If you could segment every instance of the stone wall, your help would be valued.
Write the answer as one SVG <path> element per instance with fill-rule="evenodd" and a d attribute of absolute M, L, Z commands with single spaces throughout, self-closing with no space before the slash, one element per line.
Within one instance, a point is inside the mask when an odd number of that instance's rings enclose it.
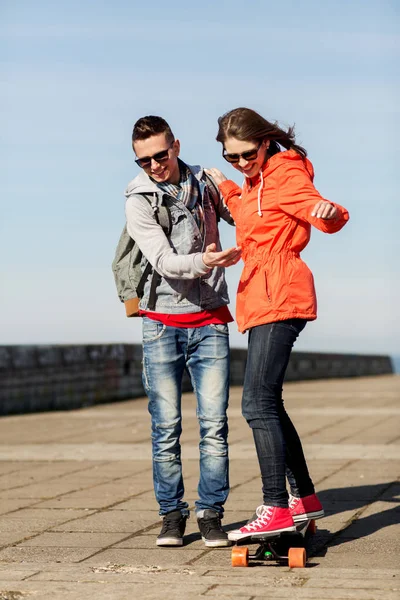
<path fill-rule="evenodd" d="M 99 403 L 138 397 L 144 395 L 141 379 L 141 346 L 125 344 L 105 344 L 99 345 L 9 346 L 0 346 L 0 415 L 39 411 L 72 409 Z M 391 359 L 385 356 L 353 355 L 293 352 L 287 372 L 287 380 L 299 380 L 388 374 L 393 372 Z M 231 385 L 238 386 L 242 385 L 246 358 L 246 349 L 231 349 Z M 184 391 L 190 391 L 190 380 L 186 377 L 183 384 Z"/>

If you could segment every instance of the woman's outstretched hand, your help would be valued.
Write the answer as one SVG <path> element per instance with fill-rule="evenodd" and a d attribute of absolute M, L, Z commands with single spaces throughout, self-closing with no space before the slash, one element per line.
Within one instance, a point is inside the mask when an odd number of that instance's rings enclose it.
<path fill-rule="evenodd" d="M 215 168 L 211 168 L 209 169 L 204 169 L 206 173 L 212 177 L 217 185 L 228 179 L 226 177 L 219 169 Z"/>
<path fill-rule="evenodd" d="M 336 207 L 330 203 L 326 201 L 319 201 L 314 207 L 311 213 L 311 216 L 328 220 L 329 219 L 336 219 L 338 215 L 338 211 Z"/>
<path fill-rule="evenodd" d="M 202 256 L 204 264 L 209 268 L 218 267 L 227 267 L 235 265 L 239 261 L 241 257 L 241 248 L 235 247 L 225 250 L 217 252 L 216 249 L 216 243 L 211 243 L 213 244 L 208 245 L 205 252 Z"/>

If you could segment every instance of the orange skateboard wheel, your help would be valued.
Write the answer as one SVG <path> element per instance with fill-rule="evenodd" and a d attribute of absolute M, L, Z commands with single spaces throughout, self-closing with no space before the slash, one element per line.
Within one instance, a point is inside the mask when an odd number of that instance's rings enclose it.
<path fill-rule="evenodd" d="M 307 533 L 308 533 L 311 535 L 315 535 L 317 530 L 317 526 L 315 521 L 316 520 L 312 519 L 309 524 L 307 529 Z"/>
<path fill-rule="evenodd" d="M 289 568 L 304 568 L 306 565 L 306 550 L 303 548 L 295 548 L 289 548 L 288 558 L 288 562 Z"/>
<path fill-rule="evenodd" d="M 247 547 L 234 546 L 232 549 L 231 557 L 232 567 L 248 567 L 249 561 L 249 551 Z"/>

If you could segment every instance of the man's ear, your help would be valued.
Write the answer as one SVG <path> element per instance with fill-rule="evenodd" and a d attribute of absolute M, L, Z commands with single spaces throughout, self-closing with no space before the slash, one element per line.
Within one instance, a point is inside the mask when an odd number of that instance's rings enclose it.
<path fill-rule="evenodd" d="M 176 139 L 173 144 L 173 149 L 176 156 L 178 157 L 180 153 L 180 141 L 177 139 Z"/>

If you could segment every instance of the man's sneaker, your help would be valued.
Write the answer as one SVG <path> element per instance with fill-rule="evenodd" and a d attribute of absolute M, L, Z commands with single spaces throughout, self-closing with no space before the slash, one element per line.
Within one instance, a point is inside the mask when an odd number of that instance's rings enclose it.
<path fill-rule="evenodd" d="M 227 533 L 222 528 L 220 515 L 216 512 L 210 509 L 206 509 L 197 513 L 198 524 L 202 539 L 207 547 L 224 547 L 229 546 L 233 543 L 228 538 Z"/>
<path fill-rule="evenodd" d="M 228 538 L 233 541 L 237 541 L 244 538 L 251 537 L 271 537 L 279 533 L 295 531 L 296 529 L 293 519 L 288 508 L 275 507 L 262 505 L 256 509 L 256 519 L 237 530 L 229 531 Z"/>
<path fill-rule="evenodd" d="M 295 524 L 309 519 L 318 519 L 324 517 L 324 510 L 316 494 L 312 494 L 302 498 L 300 498 L 290 495 L 289 498 L 289 508 Z"/>
<path fill-rule="evenodd" d="M 182 514 L 180 510 L 175 510 L 166 514 L 163 518 L 163 523 L 161 531 L 156 542 L 157 546 L 183 546 L 183 536 L 185 531 L 187 516 Z"/>

